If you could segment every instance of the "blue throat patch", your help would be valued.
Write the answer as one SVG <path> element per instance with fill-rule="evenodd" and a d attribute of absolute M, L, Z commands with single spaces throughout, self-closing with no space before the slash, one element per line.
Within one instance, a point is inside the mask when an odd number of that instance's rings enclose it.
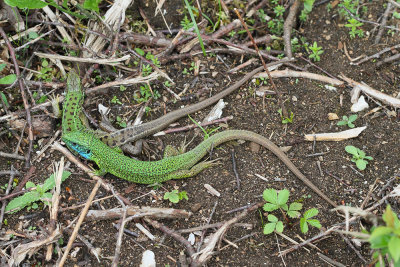
<path fill-rule="evenodd" d="M 90 160 L 92 155 L 91 151 L 83 147 L 78 144 L 68 141 L 64 140 L 68 147 L 76 152 L 82 157 L 86 159 Z"/>

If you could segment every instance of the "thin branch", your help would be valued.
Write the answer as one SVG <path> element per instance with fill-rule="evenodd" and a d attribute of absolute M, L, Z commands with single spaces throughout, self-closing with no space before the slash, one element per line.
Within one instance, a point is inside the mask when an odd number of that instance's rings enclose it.
<path fill-rule="evenodd" d="M 289 59 L 293 59 L 291 44 L 291 33 L 296 16 L 298 8 L 299 8 L 300 2 L 299 0 L 295 0 L 289 10 L 289 14 L 286 19 L 284 23 L 283 29 L 284 33 L 283 34 L 284 46 L 284 50 L 286 55 Z"/>

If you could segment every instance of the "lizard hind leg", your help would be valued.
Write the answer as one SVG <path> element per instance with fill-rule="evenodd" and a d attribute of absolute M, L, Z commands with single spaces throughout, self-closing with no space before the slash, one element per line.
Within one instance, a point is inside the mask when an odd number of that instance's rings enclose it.
<path fill-rule="evenodd" d="M 196 175 L 205 169 L 220 164 L 216 161 L 220 159 L 216 159 L 214 160 L 201 162 L 195 165 L 189 169 L 186 169 L 178 170 L 169 174 L 165 177 L 164 181 L 175 179 L 182 179 L 192 177 Z"/>

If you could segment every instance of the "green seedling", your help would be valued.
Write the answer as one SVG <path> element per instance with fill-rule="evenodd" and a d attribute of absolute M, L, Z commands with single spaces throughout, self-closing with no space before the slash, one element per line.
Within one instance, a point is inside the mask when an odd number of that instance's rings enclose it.
<path fill-rule="evenodd" d="M 194 23 L 193 25 L 193 22 L 190 21 L 186 15 L 185 15 L 181 22 L 180 23 L 180 24 L 184 30 L 188 30 L 193 27 Z"/>
<path fill-rule="evenodd" d="M 189 119 L 195 124 L 203 131 L 204 135 L 204 140 L 208 139 L 212 133 L 213 133 L 222 127 L 219 127 L 221 126 L 214 128 L 208 128 L 211 130 L 207 130 L 203 128 L 205 127 L 202 127 L 200 123 L 195 120 L 189 115 L 188 114 Z"/>
<path fill-rule="evenodd" d="M 357 11 L 359 6 L 359 0 L 342 0 L 340 4 L 338 5 L 339 9 L 338 11 L 341 18 L 345 18 L 348 19 L 351 17 L 347 11 L 348 10 L 351 14 L 356 15 L 357 15 Z"/>
<path fill-rule="evenodd" d="M 350 23 L 346 24 L 345 23 L 345 27 L 350 28 L 350 30 L 349 34 L 351 39 L 355 38 L 356 34 L 358 37 L 362 37 L 364 36 L 364 32 L 362 29 L 358 29 L 364 24 L 353 18 L 352 18 L 347 21 Z"/>
<path fill-rule="evenodd" d="M 280 109 L 277 111 L 280 115 L 281 116 L 281 120 L 282 124 L 285 124 L 292 123 L 294 118 L 294 114 L 291 110 L 290 113 L 290 117 L 284 117 L 282 111 L 282 109 Z"/>
<path fill-rule="evenodd" d="M 264 23 L 268 21 L 269 19 L 268 15 L 267 15 L 263 9 L 259 9 L 257 12 L 257 15 L 262 23 Z"/>
<path fill-rule="evenodd" d="M 50 0 L 49 2 L 45 2 L 40 0 L 5 0 L 4 2 L 8 5 L 12 7 L 17 7 L 21 9 L 40 9 L 45 7 L 49 5 L 54 7 L 61 11 L 81 19 L 87 18 L 84 16 L 78 13 L 70 11 L 70 10 L 66 4 L 68 2 L 64 1 L 62 2 L 66 3 L 61 6 L 57 4 L 54 0 Z M 98 6 L 99 1 L 101 0 L 86 0 L 83 7 L 94 11 L 99 11 L 97 6 L 97 10 L 94 10 L 96 6 L 91 3 L 96 2 Z M 86 4 L 87 1 L 90 4 Z"/>
<path fill-rule="evenodd" d="M 304 7 L 299 17 L 301 21 L 305 22 L 307 19 L 309 12 L 310 14 L 313 8 L 313 5 L 315 1 L 316 0 L 305 0 L 304 3 Z"/>
<path fill-rule="evenodd" d="M 285 13 L 285 8 L 281 5 L 277 5 L 276 7 L 275 5 L 274 12 L 275 13 L 277 17 L 279 17 L 283 16 L 284 11 Z"/>
<path fill-rule="evenodd" d="M 307 233 L 309 229 L 308 226 L 309 225 L 310 225 L 319 229 L 321 228 L 321 225 L 319 220 L 315 219 L 311 219 L 311 218 L 316 216 L 319 212 L 318 209 L 314 208 L 311 208 L 304 213 L 302 218 L 300 220 L 300 228 L 302 232 L 303 233 Z"/>
<path fill-rule="evenodd" d="M 290 218 L 298 218 L 300 215 L 299 210 L 303 209 L 302 208 L 302 204 L 300 203 L 294 202 L 289 205 L 287 204 L 290 193 L 287 189 L 284 189 L 278 192 L 274 189 L 271 188 L 269 189 L 264 190 L 263 195 L 264 200 L 267 202 L 263 207 L 264 211 L 266 211 L 271 212 L 279 209 L 283 213 L 284 210 Z"/>
<path fill-rule="evenodd" d="M 162 96 L 160 94 L 157 90 L 153 90 L 153 92 L 148 84 L 145 84 L 140 86 L 140 95 L 136 94 L 134 94 L 134 100 L 139 103 L 147 102 L 152 96 L 155 99 L 157 99 Z"/>
<path fill-rule="evenodd" d="M 365 152 L 362 150 L 360 150 L 360 149 L 350 145 L 345 147 L 345 151 L 352 155 L 353 155 L 353 157 L 351 161 L 356 163 L 357 168 L 360 170 L 364 170 L 369 162 L 366 160 L 372 160 L 374 159 L 370 156 L 366 156 Z"/>
<path fill-rule="evenodd" d="M 324 50 L 323 51 L 321 46 L 320 48 L 317 44 L 317 42 L 314 42 L 313 45 L 308 47 L 312 52 L 313 53 L 309 55 L 309 58 L 315 61 L 315 62 L 320 61 L 320 55 L 323 54 Z"/>
<path fill-rule="evenodd" d="M 284 228 L 283 223 L 282 221 L 278 220 L 279 219 L 275 216 L 271 214 L 269 214 L 267 218 L 268 218 L 269 223 L 266 223 L 264 226 L 263 232 L 266 236 L 274 231 L 281 233 L 282 233 Z"/>
<path fill-rule="evenodd" d="M 120 116 L 117 116 L 116 119 L 116 123 L 122 128 L 126 128 L 127 126 L 126 120 L 125 122 Z"/>
<path fill-rule="evenodd" d="M 343 116 L 343 119 L 337 123 L 338 126 L 342 126 L 346 125 L 350 128 L 354 128 L 356 126 L 353 123 L 357 118 L 358 117 L 357 114 L 353 114 L 348 117 L 347 116 Z"/>
<path fill-rule="evenodd" d="M 52 198 L 52 194 L 49 192 L 47 192 L 55 187 L 55 175 L 53 174 L 47 179 L 46 179 L 43 185 L 36 185 L 30 181 L 26 185 L 26 189 L 35 188 L 30 191 L 19 197 L 15 198 L 8 203 L 5 210 L 7 212 L 15 212 L 20 210 L 28 206 L 32 208 L 38 208 L 36 201 L 42 201 L 45 205 L 49 205 L 48 200 Z M 62 175 L 61 182 L 65 181 L 71 174 L 70 172 L 64 171 Z"/>
<path fill-rule="evenodd" d="M 181 200 L 185 199 L 188 200 L 187 192 L 186 191 L 182 191 L 180 192 L 177 190 L 173 190 L 170 192 L 166 192 L 164 195 L 164 199 L 167 200 L 167 199 L 171 202 L 176 204 L 177 203 Z"/>
<path fill-rule="evenodd" d="M 286 216 L 293 218 L 299 218 L 301 215 L 300 211 L 303 206 L 301 203 L 297 202 L 288 203 L 290 192 L 286 189 L 281 190 L 278 192 L 274 189 L 270 188 L 263 191 L 263 197 L 266 202 L 263 207 L 263 211 L 272 212 L 278 209 L 282 214 L 288 223 L 289 221 Z M 318 214 L 318 210 L 316 208 L 312 208 L 304 213 L 303 217 L 300 220 L 300 228 L 303 234 L 308 232 L 308 224 L 315 227 L 320 228 L 321 226 L 320 222 L 315 219 L 310 219 Z M 269 234 L 273 232 L 273 231 L 282 232 L 284 227 L 283 222 L 281 221 L 275 216 L 271 214 L 268 214 L 268 219 L 269 223 L 266 223 L 263 230 L 264 234 Z"/>
<path fill-rule="evenodd" d="M 373 258 L 378 261 L 375 266 L 385 266 L 382 259 L 387 258 L 389 262 L 393 262 L 388 266 L 400 266 L 400 222 L 396 213 L 394 213 L 388 204 L 382 218 L 386 225 L 384 226 L 373 227 L 368 240 L 370 244 L 371 249 L 374 249 Z"/>
<path fill-rule="evenodd" d="M 382 216 L 382 220 L 377 220 L 379 223 L 383 221 L 384 223 L 372 227 L 369 231 L 363 228 L 362 232 L 347 232 L 347 234 L 351 235 L 364 241 L 370 243 L 370 248 L 375 251 L 372 253 L 373 262 L 368 265 L 378 267 L 392 266 L 396 267 L 400 266 L 400 221 L 397 214 L 391 210 L 391 208 L 389 204 Z M 388 265 L 384 264 L 387 259 Z M 373 213 L 371 216 L 375 216 Z"/>
<path fill-rule="evenodd" d="M 111 103 L 116 104 L 122 104 L 122 103 L 118 98 L 115 94 L 111 100 Z"/>

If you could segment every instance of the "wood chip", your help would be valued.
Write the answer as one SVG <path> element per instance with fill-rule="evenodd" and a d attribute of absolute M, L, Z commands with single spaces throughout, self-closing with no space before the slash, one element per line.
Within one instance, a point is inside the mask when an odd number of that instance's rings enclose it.
<path fill-rule="evenodd" d="M 210 185 L 208 184 L 204 184 L 204 186 L 210 194 L 214 195 L 215 196 L 220 197 L 220 193 Z"/>
<path fill-rule="evenodd" d="M 364 127 L 359 127 L 340 132 L 333 133 L 329 133 L 311 134 L 305 135 L 305 140 L 310 141 L 315 141 L 313 140 L 320 141 L 340 141 L 349 139 L 357 137 L 360 133 L 366 129 L 366 126 L 362 126 Z"/>

